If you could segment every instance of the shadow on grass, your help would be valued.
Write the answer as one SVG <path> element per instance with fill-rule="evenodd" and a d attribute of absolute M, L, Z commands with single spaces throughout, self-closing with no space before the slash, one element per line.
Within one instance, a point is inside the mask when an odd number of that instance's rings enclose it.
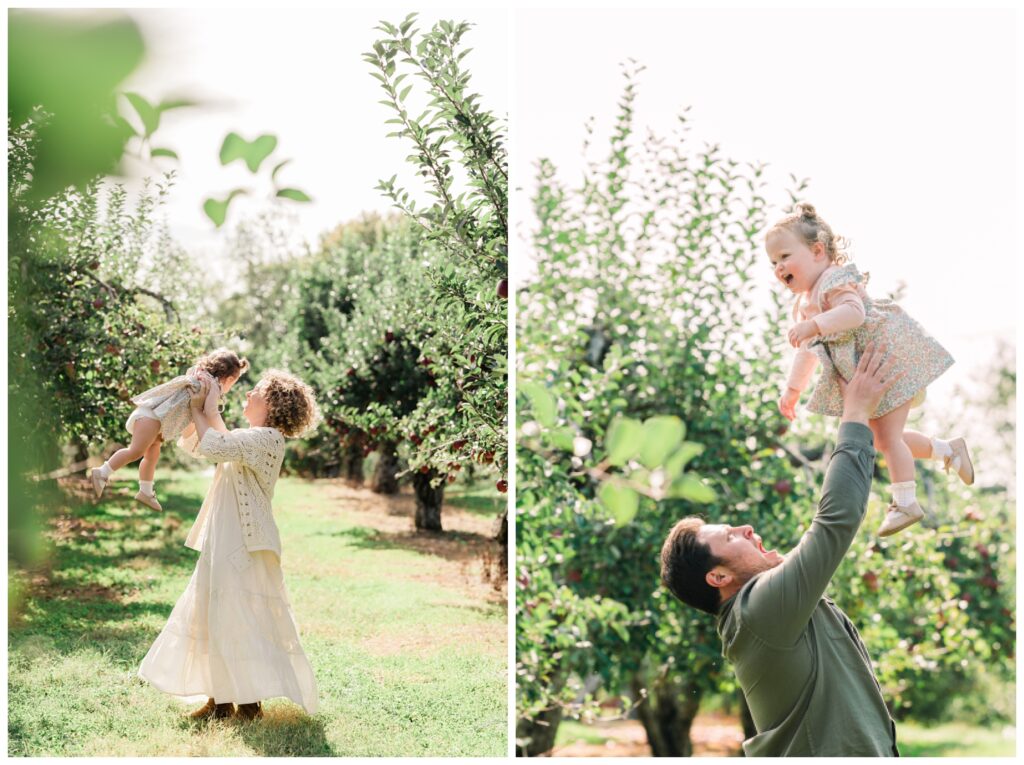
<path fill-rule="evenodd" d="M 240 736 L 244 742 L 261 756 L 276 757 L 310 757 L 337 756 L 327 739 L 324 722 L 319 716 L 311 717 L 295 706 L 282 707 L 272 706 L 265 709 L 264 718 L 254 721 L 237 723 Z"/>
<path fill-rule="evenodd" d="M 468 513 L 488 518 L 495 518 L 503 512 L 507 504 L 506 495 L 495 495 L 493 485 L 488 484 L 485 490 L 478 487 L 465 487 L 458 489 L 450 489 L 446 492 L 444 501 L 446 505 Z"/>
<path fill-rule="evenodd" d="M 178 730 L 201 735 L 211 726 L 220 726 L 233 728 L 248 747 L 260 756 L 277 757 L 312 757 L 337 756 L 327 738 L 324 720 L 319 716 L 311 717 L 295 704 L 271 702 L 269 706 L 264 704 L 264 718 L 251 721 L 244 721 L 234 718 L 223 720 L 194 720 L 183 714 L 177 724 Z"/>
<path fill-rule="evenodd" d="M 68 493 L 64 507 L 47 521 L 47 533 L 53 543 L 53 554 L 43 568 L 21 573 L 28 581 L 25 606 L 29 619 L 15 613 L 10 624 L 9 647 L 14 650 L 22 641 L 44 635 L 58 652 L 67 655 L 86 647 L 99 648 L 119 662 L 138 663 L 157 633 L 147 623 L 153 616 L 167 618 L 174 602 L 133 600 L 153 577 L 144 577 L 142 568 L 158 569 L 162 577 L 185 577 L 199 555 L 182 543 L 202 501 L 194 493 L 163 493 L 164 513 L 155 512 L 136 501 L 118 485 L 99 502 L 95 504 L 78 489 Z"/>
<path fill-rule="evenodd" d="M 471 532 L 458 531 L 434 532 L 419 532 L 413 531 L 387 532 L 365 527 L 354 527 L 330 534 L 329 536 L 346 538 L 355 548 L 377 550 L 405 550 L 438 557 L 457 562 L 467 562 L 479 559 L 485 550 L 497 546 L 497 542 L 488 536 Z"/>

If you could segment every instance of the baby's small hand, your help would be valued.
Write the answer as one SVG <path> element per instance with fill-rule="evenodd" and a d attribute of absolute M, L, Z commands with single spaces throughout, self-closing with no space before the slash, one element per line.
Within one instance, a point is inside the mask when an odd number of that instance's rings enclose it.
<path fill-rule="evenodd" d="M 798 323 L 789 330 L 788 337 L 790 344 L 794 347 L 799 347 L 802 342 L 818 335 L 818 328 L 816 324 L 813 320 L 806 320 Z"/>
<path fill-rule="evenodd" d="M 800 397 L 800 392 L 792 388 L 788 388 L 780 397 L 778 401 L 778 407 L 781 414 L 791 421 L 795 419 L 796 413 L 795 409 Z"/>

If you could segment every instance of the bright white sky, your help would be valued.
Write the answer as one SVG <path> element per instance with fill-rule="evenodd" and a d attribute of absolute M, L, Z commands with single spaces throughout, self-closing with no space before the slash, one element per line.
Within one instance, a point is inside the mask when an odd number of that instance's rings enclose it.
<path fill-rule="evenodd" d="M 639 78 L 635 125 L 668 135 L 681 108 L 691 106 L 691 141 L 720 143 L 724 155 L 742 161 L 767 161 L 780 200 L 789 174 L 812 179 L 806 196 L 837 232 L 852 238 L 854 261 L 872 276 L 870 292 L 882 296 L 903 280 L 908 286 L 902 306 L 951 351 L 958 363 L 928 390 L 930 402 L 942 401 L 956 384 L 973 379 L 990 355 L 993 337 L 1015 338 L 1016 256 L 1020 252 L 1015 197 L 1015 22 L 1011 11 L 695 10 L 523 11 L 515 15 L 512 172 L 518 192 L 512 201 L 519 242 L 525 243 L 533 223 L 529 206 L 537 158 L 550 157 L 570 186 L 580 178 L 585 119 L 596 117 L 593 150 L 603 151 L 623 84 L 619 64 L 631 56 L 648 68 Z"/>
<path fill-rule="evenodd" d="M 266 205 L 270 194 L 269 171 L 280 159 L 293 159 L 278 175 L 279 183 L 305 190 L 314 200 L 312 204 L 279 203 L 296 214 L 296 237 L 315 244 L 321 233 L 368 210 L 392 210 L 390 201 L 374 188 L 380 179 L 396 174 L 413 188 L 422 188 L 405 159 L 412 147 L 406 140 L 385 136 L 396 127 L 383 124 L 394 114 L 378 101 L 386 96 L 362 56 L 382 34 L 374 28 L 382 18 L 397 24 L 409 12 L 404 9 L 220 9 L 135 9 L 130 12 L 142 28 L 147 47 L 147 60 L 122 89 L 139 93 L 154 103 L 181 94 L 205 102 L 203 107 L 167 112 L 152 143 L 176 150 L 181 162 L 161 158 L 154 167 L 129 166 L 132 173 L 158 175 L 165 169 L 177 168 L 178 178 L 167 212 L 173 236 L 192 252 L 216 261 L 232 223 Z M 470 87 L 482 96 L 482 105 L 504 121 L 508 113 L 508 17 L 506 11 L 437 8 L 421 13 L 419 28 L 427 31 L 437 19 L 466 20 L 476 25 L 463 39 L 473 50 L 464 61 L 472 76 Z M 279 147 L 254 177 L 240 161 L 223 168 L 218 161 L 223 137 L 233 130 L 249 141 L 263 133 L 276 134 Z M 208 195 L 223 198 L 232 188 L 252 186 L 254 197 L 234 200 L 225 226 L 218 232 L 202 211 L 201 204 Z M 411 76 L 402 85 L 423 82 Z M 410 102 L 423 89 L 416 84 Z"/>

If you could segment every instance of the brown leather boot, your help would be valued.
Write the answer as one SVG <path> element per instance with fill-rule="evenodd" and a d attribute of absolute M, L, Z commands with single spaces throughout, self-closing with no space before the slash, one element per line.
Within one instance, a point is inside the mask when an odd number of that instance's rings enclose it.
<path fill-rule="evenodd" d="M 217 719 L 225 719 L 233 715 L 234 710 L 232 702 L 218 704 L 211 696 L 203 707 L 189 714 L 188 717 L 194 720 L 203 720 L 212 718 Z"/>
<path fill-rule="evenodd" d="M 260 701 L 252 703 L 238 704 L 235 714 L 235 718 L 245 721 L 249 721 L 264 717 Z"/>

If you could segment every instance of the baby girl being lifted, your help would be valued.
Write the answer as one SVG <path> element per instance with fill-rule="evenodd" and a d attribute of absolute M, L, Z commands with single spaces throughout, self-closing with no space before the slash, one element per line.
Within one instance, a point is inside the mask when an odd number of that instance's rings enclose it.
<path fill-rule="evenodd" d="M 837 236 L 810 204 L 800 203 L 795 213 L 780 220 L 766 233 L 766 249 L 777 279 L 797 298 L 793 313 L 795 324 L 788 332 L 788 340 L 798 350 L 785 390 L 779 400 L 779 411 L 790 420 L 795 418 L 795 407 L 820 361 L 823 368 L 807 406 L 808 411 L 839 417 L 843 414 L 842 383 L 850 379 L 867 344 L 872 341 L 877 348 L 886 347 L 895 360 L 894 374 L 899 378 L 883 398 L 869 422 L 877 449 L 884 454 L 891 481 L 892 500 L 878 534 L 887 537 L 919 521 L 924 514 L 916 500 L 915 459 L 941 459 L 948 473 L 952 468 L 966 485 L 974 482 L 973 467 L 964 439 L 942 440 L 904 429 L 910 409 L 924 401 L 926 387 L 954 362 L 949 353 L 892 300 L 869 297 L 864 287 L 868 274 L 861 275 L 845 254 L 845 240 Z"/>
<path fill-rule="evenodd" d="M 97 498 L 101 497 L 104 489 L 114 471 L 141 458 L 139 469 L 139 491 L 134 498 L 155 510 L 163 510 L 154 493 L 154 475 L 162 444 L 181 435 L 189 436 L 194 428 L 190 408 L 190 397 L 201 388 L 200 378 L 209 379 L 220 388 L 222 394 L 227 392 L 248 368 L 248 362 L 226 348 L 220 348 L 202 357 L 183 375 L 148 390 L 130 399 L 137 406 L 127 419 L 126 427 L 132 438 L 130 445 L 117 451 L 102 466 L 91 470 L 91 479 Z"/>

